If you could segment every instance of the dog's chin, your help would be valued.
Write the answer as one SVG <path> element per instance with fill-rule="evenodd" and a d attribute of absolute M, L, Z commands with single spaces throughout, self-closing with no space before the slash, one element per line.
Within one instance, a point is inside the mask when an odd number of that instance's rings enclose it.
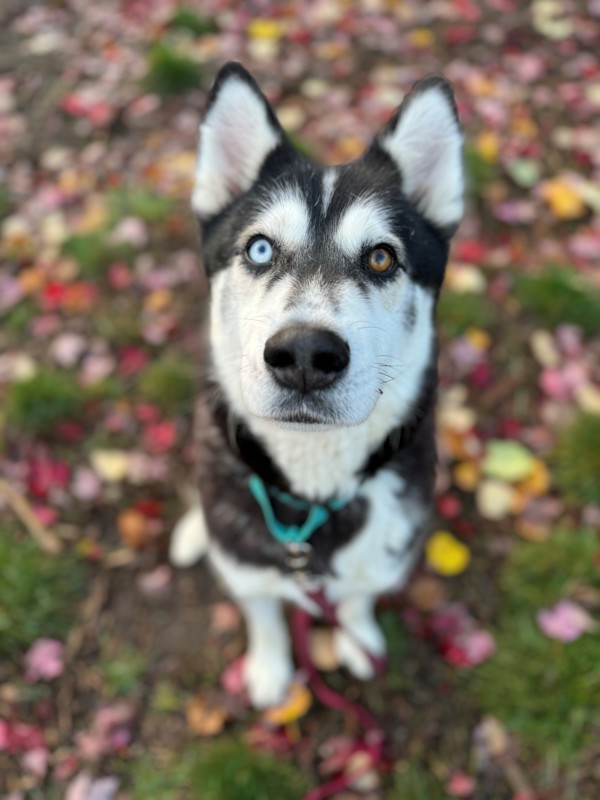
<path fill-rule="evenodd" d="M 321 407 L 317 409 L 312 409 L 292 407 L 288 404 L 283 405 L 263 410 L 249 407 L 248 411 L 254 416 L 271 423 L 275 427 L 285 430 L 308 432 L 321 432 L 356 426 L 365 421 L 368 415 L 348 418 L 335 413 L 328 409 Z"/>

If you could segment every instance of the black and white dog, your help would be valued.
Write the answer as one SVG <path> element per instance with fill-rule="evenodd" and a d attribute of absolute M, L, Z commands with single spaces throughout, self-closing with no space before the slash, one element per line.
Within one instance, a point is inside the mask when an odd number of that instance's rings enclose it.
<path fill-rule="evenodd" d="M 327 602 L 336 609 L 335 647 L 339 661 L 362 679 L 373 675 L 373 660 L 384 656 L 385 641 L 373 615 L 377 595 L 403 587 L 423 543 L 433 491 L 435 469 L 434 412 L 436 385 L 435 305 L 445 272 L 449 242 L 463 214 L 462 139 L 451 87 L 439 76 L 418 82 L 361 158 L 346 165 L 321 168 L 294 150 L 253 78 L 237 63 L 229 63 L 217 76 L 201 128 L 192 206 L 201 223 L 204 264 L 211 281 L 212 382 L 201 399 L 198 420 L 201 506 L 192 508 L 175 528 L 170 557 L 177 566 L 192 564 L 206 548 L 213 567 L 242 607 L 249 631 L 244 675 L 252 703 L 263 708 L 283 699 L 294 669 L 281 601 L 290 601 L 318 615 Z"/>

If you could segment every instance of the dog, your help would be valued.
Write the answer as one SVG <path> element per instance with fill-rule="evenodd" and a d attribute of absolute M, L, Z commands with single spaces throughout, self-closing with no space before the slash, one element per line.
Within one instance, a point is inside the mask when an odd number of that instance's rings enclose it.
<path fill-rule="evenodd" d="M 172 564 L 189 566 L 206 550 L 212 566 L 244 613 L 248 640 L 244 676 L 251 703 L 260 709 L 283 700 L 294 670 L 283 605 L 288 600 L 316 616 L 335 606 L 334 646 L 339 662 L 358 678 L 369 679 L 385 653 L 385 640 L 373 614 L 378 595 L 403 588 L 423 546 L 433 496 L 436 462 L 434 418 L 437 377 L 436 302 L 443 281 L 450 241 L 463 215 L 462 136 L 452 89 L 444 77 L 429 77 L 418 82 L 360 158 L 342 166 L 318 167 L 293 147 L 253 77 L 237 62 L 223 66 L 212 88 L 200 130 L 192 208 L 200 223 L 204 267 L 210 281 L 211 377 L 198 405 L 199 501 L 175 527 L 170 547 Z"/>

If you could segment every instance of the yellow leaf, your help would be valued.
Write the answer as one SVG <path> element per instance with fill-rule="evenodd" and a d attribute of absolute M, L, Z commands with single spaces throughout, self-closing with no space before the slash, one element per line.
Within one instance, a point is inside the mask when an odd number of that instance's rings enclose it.
<path fill-rule="evenodd" d="M 93 468 L 102 479 L 111 482 L 117 482 L 121 481 L 127 476 L 129 464 L 128 454 L 124 451 L 115 449 L 100 449 L 91 452 L 90 457 Z"/>
<path fill-rule="evenodd" d="M 265 18 L 256 18 L 251 21 L 248 26 L 247 31 L 248 36 L 253 39 L 263 39 L 276 40 L 281 38 L 282 32 L 281 24 L 277 20 Z"/>
<path fill-rule="evenodd" d="M 572 182 L 562 176 L 557 178 L 547 181 L 540 187 L 540 194 L 549 206 L 553 214 L 559 219 L 564 220 L 577 219 L 585 215 L 587 208 L 575 186 Z"/>
<path fill-rule="evenodd" d="M 489 349 L 491 342 L 491 337 L 486 331 L 480 328 L 471 327 L 465 333 L 465 337 L 475 349 L 483 351 Z"/>
<path fill-rule="evenodd" d="M 414 47 L 423 48 L 431 46 L 434 41 L 434 36 L 432 31 L 428 28 L 416 28 L 409 33 L 409 41 Z"/>
<path fill-rule="evenodd" d="M 473 461 L 464 461 L 456 465 L 453 471 L 453 478 L 456 485 L 463 491 L 474 491 L 477 487 L 480 475 L 478 465 Z"/>
<path fill-rule="evenodd" d="M 550 485 L 550 475 L 546 465 L 540 458 L 535 458 L 533 464 L 532 471 L 528 476 L 517 484 L 516 489 L 525 495 L 534 496 L 541 496 L 548 492 Z"/>
<path fill-rule="evenodd" d="M 302 683 L 295 682 L 291 684 L 288 697 L 282 705 L 270 709 L 265 712 L 263 716 L 264 720 L 270 724 L 275 725 L 285 725 L 294 721 L 304 716 L 308 711 L 312 704 L 312 696 L 308 688 Z"/>
<path fill-rule="evenodd" d="M 489 130 L 480 133 L 476 140 L 476 147 L 477 151 L 483 160 L 489 163 L 495 163 L 498 161 L 500 153 L 500 141 L 496 132 Z"/>
<path fill-rule="evenodd" d="M 426 556 L 428 564 L 439 574 L 445 576 L 453 576 L 462 573 L 469 564 L 471 557 L 470 551 L 467 546 L 454 537 L 449 531 L 437 531 L 430 538 L 426 546 Z"/>
<path fill-rule="evenodd" d="M 151 312 L 156 312 L 164 310 L 172 301 L 172 292 L 165 288 L 161 289 L 158 289 L 150 293 L 145 299 L 144 305 L 147 310 Z"/>

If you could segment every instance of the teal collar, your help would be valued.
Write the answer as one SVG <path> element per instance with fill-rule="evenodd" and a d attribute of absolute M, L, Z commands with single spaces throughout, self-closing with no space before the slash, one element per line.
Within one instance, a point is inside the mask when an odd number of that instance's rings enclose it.
<path fill-rule="evenodd" d="M 339 511 L 347 504 L 349 500 L 333 500 L 326 504 L 312 503 L 295 497 L 272 486 L 268 489 L 262 479 L 255 473 L 249 477 L 249 487 L 252 494 L 261 509 L 267 527 L 272 536 L 282 544 L 298 544 L 306 542 L 316 530 L 326 523 L 332 512 Z M 306 512 L 307 516 L 302 525 L 286 525 L 280 522 L 275 515 L 271 501 L 271 497 L 295 510 Z"/>

